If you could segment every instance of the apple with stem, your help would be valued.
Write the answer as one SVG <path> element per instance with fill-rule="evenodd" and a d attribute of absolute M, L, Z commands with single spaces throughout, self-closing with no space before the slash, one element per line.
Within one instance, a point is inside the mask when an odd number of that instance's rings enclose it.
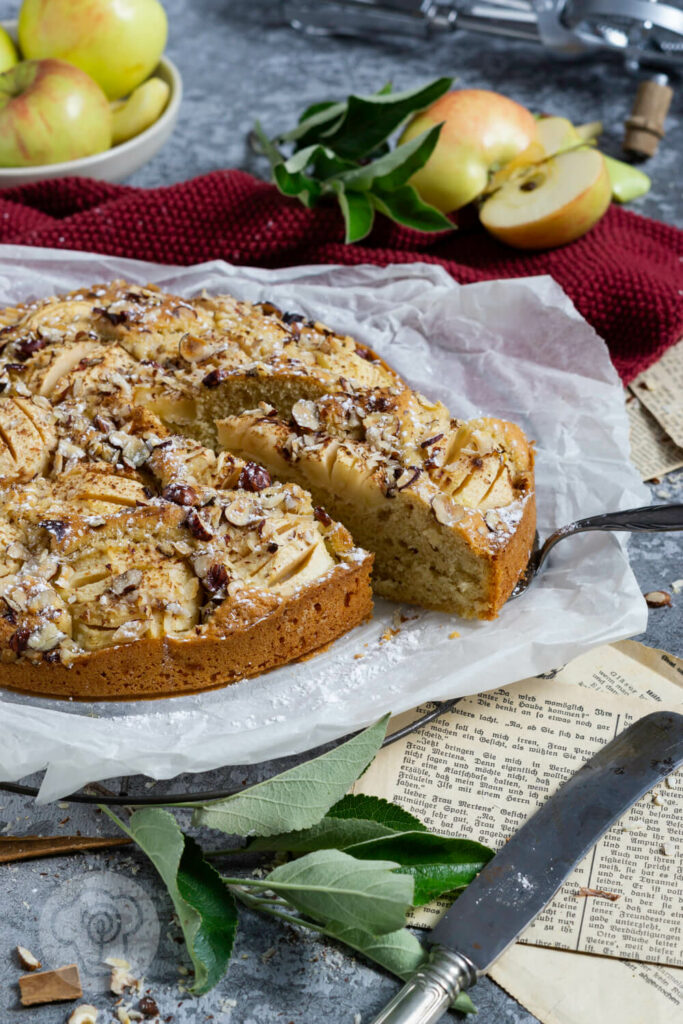
<path fill-rule="evenodd" d="M 428 162 L 409 179 L 424 201 L 447 213 L 460 209 L 481 195 L 488 185 L 490 174 L 512 160 L 532 143 L 536 136 L 536 121 L 529 110 L 505 96 L 488 90 L 464 89 L 448 92 L 409 123 L 399 141 L 406 142 L 437 124 L 444 123 L 437 144 Z"/>
<path fill-rule="evenodd" d="M 167 35 L 167 18 L 159 0 L 23 0 L 19 18 L 18 33 L 20 48 L 26 58 L 58 58 L 72 63 L 90 75 L 101 87 L 111 101 L 129 94 L 153 72 L 165 47 Z"/>
<path fill-rule="evenodd" d="M 0 76 L 0 167 L 25 167 L 63 162 L 91 155 L 107 149 L 111 144 L 111 114 L 108 101 L 101 89 L 87 74 L 69 63 L 58 60 L 29 60 L 18 63 Z"/>

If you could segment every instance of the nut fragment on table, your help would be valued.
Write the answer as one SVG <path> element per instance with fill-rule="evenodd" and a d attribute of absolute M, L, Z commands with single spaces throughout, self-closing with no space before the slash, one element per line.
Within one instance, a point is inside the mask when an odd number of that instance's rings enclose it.
<path fill-rule="evenodd" d="M 644 595 L 648 607 L 658 608 L 672 605 L 671 595 L 667 592 L 662 590 L 649 592 Z"/>
<path fill-rule="evenodd" d="M 28 1006 L 80 999 L 83 995 L 77 964 L 70 964 L 57 969 L 38 973 L 27 974 L 19 978 L 19 983 L 22 1006 Z"/>
<path fill-rule="evenodd" d="M 112 967 L 112 971 L 110 981 L 110 990 L 114 995 L 122 996 L 127 989 L 138 991 L 140 985 L 140 980 L 136 978 L 130 973 L 131 967 L 130 963 L 124 959 L 114 957 L 110 957 L 104 961 L 107 965 Z"/>
<path fill-rule="evenodd" d="M 42 966 L 42 964 L 29 950 L 22 946 L 18 945 L 17 947 L 17 953 L 20 964 L 25 970 L 32 971 L 39 970 Z"/>
<path fill-rule="evenodd" d="M 76 1008 L 69 1017 L 67 1024 L 96 1024 L 98 1014 L 98 1010 L 90 1004 L 82 1004 Z"/>

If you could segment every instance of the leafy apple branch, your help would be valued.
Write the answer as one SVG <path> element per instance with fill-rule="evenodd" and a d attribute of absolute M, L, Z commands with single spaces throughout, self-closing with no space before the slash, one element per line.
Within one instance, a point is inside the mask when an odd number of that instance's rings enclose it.
<path fill-rule="evenodd" d="M 203 850 L 193 837 L 183 832 L 171 812 L 160 808 L 135 810 L 126 823 L 105 806 L 100 807 L 148 856 L 165 885 L 175 909 L 195 971 L 193 992 L 200 996 L 216 985 L 228 969 L 238 925 L 238 905 L 344 943 L 404 980 L 427 958 L 425 948 L 405 926 L 408 912 L 440 896 L 456 895 L 472 880 L 494 853 L 472 840 L 444 837 L 431 833 L 421 821 L 398 805 L 368 795 L 348 795 L 349 788 L 371 763 L 382 745 L 388 721 L 387 717 L 327 753 L 225 799 L 206 803 L 185 803 L 172 806 L 193 809 L 192 824 L 247 839 L 241 848 Z M 214 865 L 243 852 L 274 857 L 280 862 L 264 876 L 222 874 Z M 475 1012 L 470 999 L 463 993 L 453 1005 L 463 1013 Z"/>
<path fill-rule="evenodd" d="M 376 212 L 380 212 L 399 224 L 425 232 L 452 231 L 455 226 L 443 213 L 423 201 L 408 180 L 427 162 L 437 143 L 442 125 L 436 125 L 409 141 L 390 147 L 389 139 L 407 118 L 431 105 L 451 87 L 452 78 L 442 77 L 418 88 L 394 93 L 390 84 L 368 96 L 349 96 L 344 102 L 323 102 L 312 105 L 303 112 L 296 127 L 269 140 L 258 121 L 253 128 L 261 152 L 268 158 L 274 182 L 282 194 L 298 198 L 307 208 L 329 198 L 337 201 L 344 217 L 347 242 L 359 241 L 372 230 Z"/>

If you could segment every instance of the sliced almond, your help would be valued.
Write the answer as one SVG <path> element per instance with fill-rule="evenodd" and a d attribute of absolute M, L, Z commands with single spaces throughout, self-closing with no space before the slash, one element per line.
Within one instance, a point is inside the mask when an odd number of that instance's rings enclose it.
<path fill-rule="evenodd" d="M 20 964 L 25 970 L 34 971 L 41 968 L 42 964 L 29 950 L 21 946 L 17 946 L 17 953 Z"/>
<path fill-rule="evenodd" d="M 314 431 L 319 429 L 320 423 L 318 412 L 315 403 L 309 400 L 304 399 L 300 399 L 292 406 L 292 417 L 299 427 L 303 429 Z"/>
<path fill-rule="evenodd" d="M 457 504 L 445 495 L 438 494 L 432 499 L 431 506 L 437 521 L 444 525 L 449 526 L 461 519 L 464 513 L 462 506 Z"/>
<path fill-rule="evenodd" d="M 644 595 L 648 607 L 653 608 L 658 608 L 672 605 L 671 595 L 667 592 L 662 590 L 649 592 Z"/>

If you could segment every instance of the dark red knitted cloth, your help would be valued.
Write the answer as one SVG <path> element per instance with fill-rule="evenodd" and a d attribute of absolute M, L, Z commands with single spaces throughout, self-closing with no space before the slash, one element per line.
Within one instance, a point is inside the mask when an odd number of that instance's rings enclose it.
<path fill-rule="evenodd" d="M 620 375 L 626 383 L 683 336 L 683 232 L 612 206 L 605 218 L 583 238 L 564 248 L 542 253 L 519 253 L 500 244 L 481 230 L 463 230 L 443 235 L 425 235 L 398 227 L 380 217 L 371 237 L 360 244 L 344 245 L 341 217 L 334 207 L 307 210 L 296 201 L 283 198 L 275 188 L 240 171 L 218 171 L 187 182 L 153 190 L 106 184 L 87 179 L 65 179 L 45 182 L 0 192 L 0 242 L 92 251 L 166 263 L 189 264 L 217 258 L 240 264 L 274 267 L 305 263 L 385 264 L 421 261 L 441 264 L 460 283 L 549 273 L 561 285 L 581 313 L 606 341 Z"/>

